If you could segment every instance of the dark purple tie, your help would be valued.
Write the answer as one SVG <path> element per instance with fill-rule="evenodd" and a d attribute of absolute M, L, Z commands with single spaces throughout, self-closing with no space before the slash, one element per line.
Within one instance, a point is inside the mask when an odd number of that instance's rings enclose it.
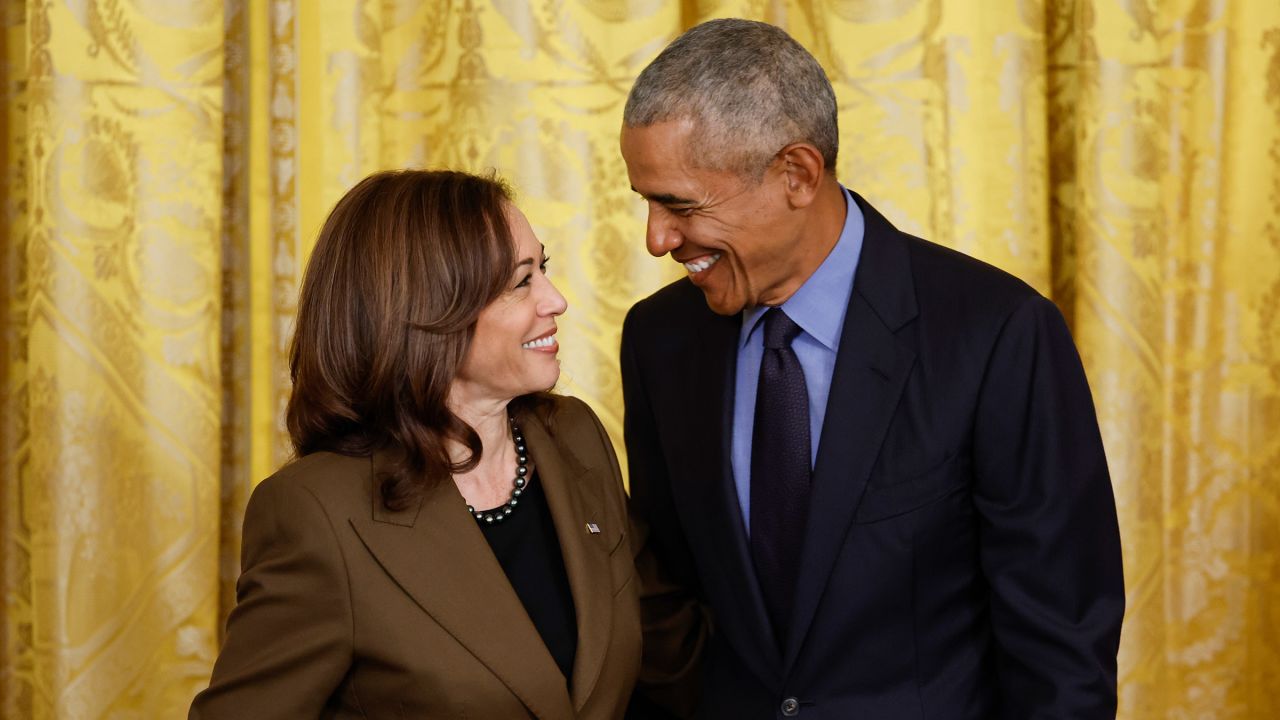
<path fill-rule="evenodd" d="M 766 606 L 780 646 L 784 646 L 795 590 L 802 539 L 807 516 L 811 470 L 811 453 L 807 389 L 802 368 L 791 344 L 802 330 L 781 309 L 772 308 L 764 315 L 764 348 L 759 375 L 752 442 L 750 502 L 751 547 Z"/>

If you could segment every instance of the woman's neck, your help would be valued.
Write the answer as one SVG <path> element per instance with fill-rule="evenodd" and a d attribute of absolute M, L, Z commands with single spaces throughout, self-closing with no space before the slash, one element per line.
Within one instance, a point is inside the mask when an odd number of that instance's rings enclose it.
<path fill-rule="evenodd" d="M 474 429 L 481 441 L 482 453 L 479 463 L 467 472 L 454 474 L 453 479 L 467 503 L 479 509 L 486 509 L 500 505 L 508 499 L 510 495 L 516 464 L 509 417 L 505 403 L 473 403 L 463 407 L 450 408 L 460 419 Z M 455 463 L 467 458 L 469 451 L 463 444 L 451 440 L 449 444 L 451 457 Z"/>

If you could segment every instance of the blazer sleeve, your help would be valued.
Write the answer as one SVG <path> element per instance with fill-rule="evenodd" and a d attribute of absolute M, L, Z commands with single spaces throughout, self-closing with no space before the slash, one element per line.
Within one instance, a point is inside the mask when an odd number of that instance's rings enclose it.
<path fill-rule="evenodd" d="M 692 556 L 680 527 L 653 417 L 634 349 L 635 339 L 634 310 L 624 325 L 621 354 L 621 369 L 625 408 L 624 430 L 629 469 L 631 534 L 639 585 L 644 645 L 641 670 L 628 718 L 691 717 L 700 700 L 701 662 L 711 629 L 709 612 L 698 602 Z"/>
<path fill-rule="evenodd" d="M 209 688 L 195 696 L 188 718 L 206 720 L 241 718 L 318 718 L 352 662 L 353 627 L 348 578 L 334 528 L 316 497 L 306 488 L 276 476 L 257 486 L 248 504 L 243 528 L 242 573 L 237 583 L 237 604 L 229 617 L 225 642 L 214 667 Z"/>
<path fill-rule="evenodd" d="M 1116 707 L 1116 660 L 1125 601 L 1119 533 L 1114 498 L 1095 412 L 1082 365 L 1061 314 L 1051 302 L 1036 295 L 1021 303 L 1010 315 L 997 340 L 984 376 L 974 427 L 975 505 L 980 517 L 980 561 L 992 591 L 990 611 L 996 645 L 1003 718 L 1114 718 Z"/>

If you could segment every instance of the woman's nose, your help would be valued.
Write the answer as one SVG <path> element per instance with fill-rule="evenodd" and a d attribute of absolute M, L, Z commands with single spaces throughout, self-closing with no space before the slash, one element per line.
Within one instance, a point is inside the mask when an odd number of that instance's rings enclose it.
<path fill-rule="evenodd" d="M 546 278 L 546 291 L 545 296 L 540 304 L 543 315 L 557 316 L 564 313 L 567 308 L 567 301 L 549 278 Z"/>

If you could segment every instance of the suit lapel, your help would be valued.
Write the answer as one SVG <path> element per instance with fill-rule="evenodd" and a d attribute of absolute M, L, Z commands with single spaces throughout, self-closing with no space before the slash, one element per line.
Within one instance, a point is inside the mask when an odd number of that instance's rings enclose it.
<path fill-rule="evenodd" d="M 472 517 L 465 510 L 465 501 L 450 481 L 429 490 L 418 506 L 396 513 L 385 511 L 378 499 L 376 480 L 373 486 L 373 512 L 350 518 L 350 523 L 374 558 L 416 603 L 495 674 L 537 718 L 570 718 L 573 714 L 564 679 Z M 375 455 L 375 468 L 381 460 Z"/>
<path fill-rule="evenodd" d="M 672 487 L 681 509 L 721 508 L 711 512 L 697 510 L 694 516 L 682 516 L 682 523 L 690 534 L 699 533 L 711 541 L 701 566 L 706 592 L 716 596 L 712 603 L 719 615 L 717 624 L 743 660 L 761 679 L 772 680 L 780 676 L 780 659 L 756 575 L 730 463 L 734 388 L 740 316 L 718 316 L 704 308 L 706 321 L 695 330 L 698 357 L 682 391 L 685 398 L 699 398 L 690 403 L 676 436 L 680 438 L 679 467 L 683 467 Z"/>
<path fill-rule="evenodd" d="M 543 485 L 558 538 L 575 607 L 578 637 L 571 688 L 574 710 L 580 711 L 593 691 L 607 651 L 612 623 L 612 588 L 608 552 L 611 548 L 605 547 L 605 537 L 614 537 L 614 532 L 591 534 L 587 528 L 587 522 L 597 522 L 603 518 L 603 500 L 598 492 L 605 480 L 590 477 L 591 471 L 583 468 L 576 457 L 562 450 L 562 445 L 553 440 L 542 421 L 531 413 L 521 413 L 518 422 L 524 433 L 532 459 L 537 465 L 539 479 Z M 564 442 L 572 442 L 574 438 L 565 438 Z"/>
<path fill-rule="evenodd" d="M 900 343 L 893 333 L 917 315 L 909 256 L 894 227 L 855 194 L 866 221 L 866 232 L 838 350 L 813 478 L 809 513 L 787 648 L 784 653 L 784 668 L 790 668 L 798 656 L 872 468 L 915 359 L 914 353 Z"/>

